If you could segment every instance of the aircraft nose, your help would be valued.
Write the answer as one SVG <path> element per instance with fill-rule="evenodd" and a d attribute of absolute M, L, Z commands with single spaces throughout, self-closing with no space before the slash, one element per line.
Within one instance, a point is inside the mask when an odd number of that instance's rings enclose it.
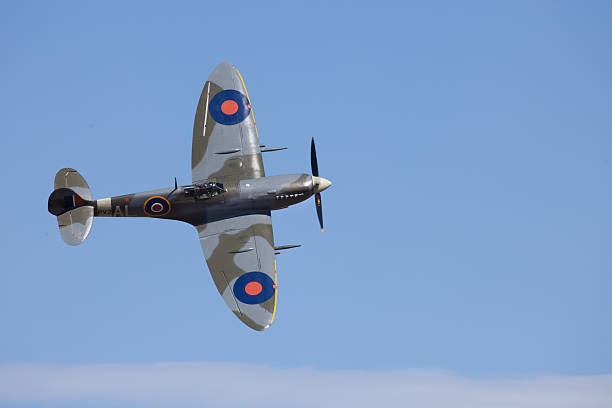
<path fill-rule="evenodd" d="M 312 179 L 313 179 L 314 191 L 315 193 L 319 193 L 325 190 L 330 187 L 332 183 L 328 180 L 324 178 L 320 177 L 313 176 Z"/>

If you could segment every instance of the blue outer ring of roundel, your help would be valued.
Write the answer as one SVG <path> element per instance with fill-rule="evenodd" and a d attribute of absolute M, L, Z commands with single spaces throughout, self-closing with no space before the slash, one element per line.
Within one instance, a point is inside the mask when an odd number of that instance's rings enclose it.
<path fill-rule="evenodd" d="M 234 284 L 233 291 L 236 298 L 241 302 L 247 304 L 259 304 L 264 302 L 271 298 L 275 293 L 275 283 L 267 274 L 260 272 L 248 272 L 239 277 Z M 252 282 L 257 282 L 261 284 L 262 288 L 261 292 L 256 295 L 249 295 L 245 289 L 247 284 Z"/>
<path fill-rule="evenodd" d="M 217 122 L 224 125 L 234 125 L 239 123 L 246 119 L 249 115 L 251 110 L 248 98 L 240 92 L 232 89 L 229 89 L 218 92 L 211 100 L 209 106 L 209 112 L 213 119 Z M 228 115 L 224 113 L 221 108 L 222 104 L 228 100 L 232 100 L 237 104 L 238 108 L 234 114 Z"/>
<path fill-rule="evenodd" d="M 162 216 L 167 214 L 170 210 L 170 204 L 167 199 L 160 196 L 155 196 L 150 198 L 145 202 L 144 206 L 144 210 L 146 214 L 153 216 Z M 162 209 L 158 211 L 153 211 L 152 206 L 159 203 L 162 207 Z"/>

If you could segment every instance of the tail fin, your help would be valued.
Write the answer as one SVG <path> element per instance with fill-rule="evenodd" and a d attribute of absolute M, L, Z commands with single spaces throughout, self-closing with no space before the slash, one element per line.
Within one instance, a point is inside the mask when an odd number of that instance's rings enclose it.
<path fill-rule="evenodd" d="M 62 239 L 70 245 L 78 245 L 86 239 L 92 227 L 94 212 L 92 197 L 91 192 L 87 183 L 83 177 L 75 170 L 70 168 L 63 168 L 56 175 L 54 183 L 54 190 L 50 196 L 48 202 L 48 209 L 50 213 L 57 216 L 58 223 Z"/>

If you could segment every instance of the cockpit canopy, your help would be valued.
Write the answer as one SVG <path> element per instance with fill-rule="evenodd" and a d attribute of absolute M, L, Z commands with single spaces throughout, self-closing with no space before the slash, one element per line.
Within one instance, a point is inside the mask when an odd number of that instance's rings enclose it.
<path fill-rule="evenodd" d="M 195 183 L 191 186 L 185 187 L 184 190 L 185 197 L 191 197 L 204 199 L 208 199 L 213 197 L 226 191 L 222 183 L 210 182 L 203 182 L 201 183 Z"/>

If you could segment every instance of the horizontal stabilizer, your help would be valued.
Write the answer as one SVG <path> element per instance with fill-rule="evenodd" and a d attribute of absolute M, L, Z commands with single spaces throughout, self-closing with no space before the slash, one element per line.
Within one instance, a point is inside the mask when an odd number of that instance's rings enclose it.
<path fill-rule="evenodd" d="M 62 239 L 68 244 L 73 246 L 78 245 L 85 240 L 91 229 L 93 221 L 94 210 L 91 192 L 88 185 L 84 179 L 76 170 L 69 168 L 63 168 L 56 175 L 54 185 L 55 189 L 50 196 L 48 202 L 48 209 L 51 214 L 56 215 Z"/>
<path fill-rule="evenodd" d="M 57 217 L 61 236 L 64 241 L 68 244 L 74 246 L 78 245 L 84 241 L 90 232 L 92 225 L 94 213 L 93 207 L 88 206 L 78 208 L 65 213 Z"/>

